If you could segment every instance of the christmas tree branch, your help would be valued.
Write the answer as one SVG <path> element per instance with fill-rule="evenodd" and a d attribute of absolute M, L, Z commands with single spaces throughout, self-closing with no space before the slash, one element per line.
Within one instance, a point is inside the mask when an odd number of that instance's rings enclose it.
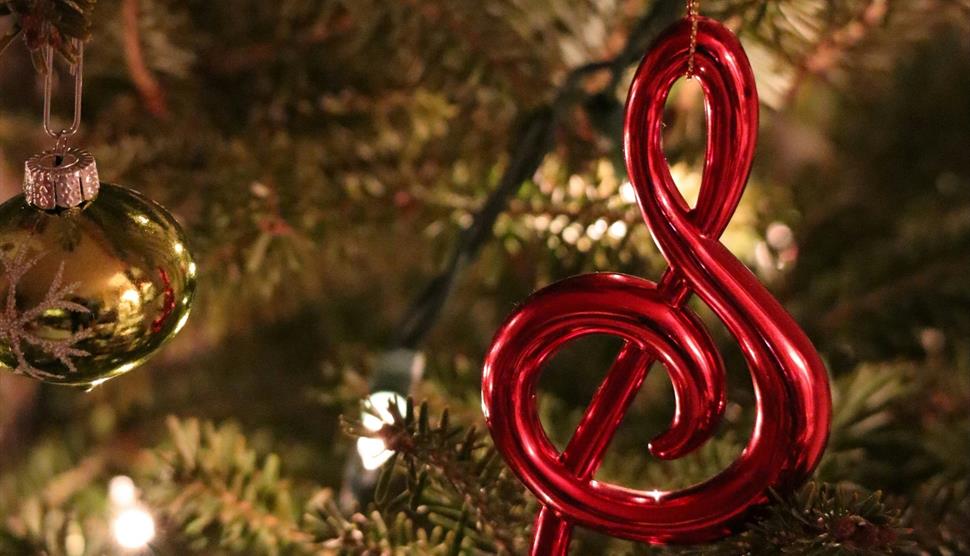
<path fill-rule="evenodd" d="M 146 479 L 145 499 L 161 512 L 166 520 L 178 528 L 186 543 L 196 548 L 219 547 L 243 551 L 256 550 L 262 553 L 274 553 L 283 549 L 311 555 L 317 548 L 313 537 L 300 529 L 287 481 L 280 477 L 280 458 L 273 454 L 260 458 L 237 429 L 229 425 L 218 427 L 192 419 L 181 421 L 172 417 L 167 422 L 172 443 L 171 447 L 157 450 Z"/>
<path fill-rule="evenodd" d="M 887 504 L 881 492 L 868 492 L 855 488 L 825 483 L 810 482 L 793 494 L 784 496 L 771 492 L 772 501 L 743 532 L 720 543 L 708 546 L 666 550 L 673 554 L 711 555 L 766 554 L 830 554 L 863 555 L 897 554 L 915 545 L 906 539 L 910 531 L 901 525 L 900 511 Z"/>
<path fill-rule="evenodd" d="M 569 106 L 586 105 L 603 94 L 610 95 L 627 67 L 637 60 L 649 43 L 683 8 L 683 3 L 677 0 L 658 0 L 630 33 L 622 50 L 614 59 L 584 65 L 572 71 L 549 103 L 533 110 L 525 117 L 508 150 L 511 158 L 496 187 L 476 214 L 470 227 L 463 232 L 442 270 L 425 287 L 413 302 L 399 325 L 395 344 L 399 346 L 413 349 L 422 341 L 435 322 L 459 274 L 472 261 L 491 234 L 495 221 L 524 183 L 533 176 L 544 158 L 553 146 L 552 135 Z M 589 94 L 578 87 L 585 76 L 605 69 L 610 73 L 609 84 L 599 92 Z M 621 109 L 617 103 L 607 103 L 604 108 L 611 111 Z"/>
<path fill-rule="evenodd" d="M 381 439 L 396 454 L 384 467 L 375 492 L 375 505 L 383 514 L 406 511 L 415 519 L 424 517 L 434 524 L 460 529 L 482 550 L 504 554 L 517 554 L 525 548 L 524 533 L 532 520 L 532 505 L 526 498 L 522 486 L 510 473 L 485 434 L 475 428 L 451 425 L 446 409 L 436 421 L 432 419 L 426 403 L 416 408 L 409 399 L 405 413 L 401 414 L 396 405 L 388 406 L 393 420 L 378 431 L 371 431 L 357 422 L 345 422 L 345 430 L 353 436 L 367 436 Z M 403 479 L 404 484 L 394 489 L 394 478 Z"/>

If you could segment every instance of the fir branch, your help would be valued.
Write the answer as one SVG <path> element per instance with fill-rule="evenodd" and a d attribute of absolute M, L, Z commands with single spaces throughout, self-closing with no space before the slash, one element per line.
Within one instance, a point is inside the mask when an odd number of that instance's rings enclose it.
<path fill-rule="evenodd" d="M 0 471 L 0 554 L 14 556 L 35 556 L 39 554 L 54 556 L 99 556 L 108 552 L 108 516 L 99 500 L 103 500 L 106 489 L 101 480 L 115 461 L 121 461 L 131 454 L 123 454 L 122 444 L 111 441 L 98 445 L 86 454 L 80 455 L 64 442 L 63 434 L 49 435 L 30 447 L 17 467 Z"/>
<path fill-rule="evenodd" d="M 395 455 L 384 467 L 375 492 L 375 506 L 385 515 L 406 510 L 413 518 L 424 517 L 433 524 L 464 532 L 481 550 L 503 554 L 515 554 L 524 550 L 526 543 L 524 534 L 531 522 L 533 509 L 522 486 L 511 474 L 486 435 L 475 428 L 451 425 L 447 409 L 436 422 L 431 419 L 427 403 L 416 409 L 411 399 L 403 416 L 394 403 L 388 406 L 394 420 L 375 433 L 358 422 L 344 421 L 344 428 L 350 435 L 380 438 Z M 404 479 L 404 487 L 398 492 L 392 492 L 391 485 L 395 478 Z M 472 519 L 466 521 L 465 514 L 470 514 Z"/>
<path fill-rule="evenodd" d="M 429 529 L 418 524 L 405 512 L 390 513 L 391 518 L 387 519 L 377 510 L 366 513 L 356 513 L 348 518 L 340 511 L 328 489 L 318 493 L 309 504 L 304 519 L 308 529 L 315 532 L 325 553 L 343 556 L 363 556 L 375 554 L 446 556 L 458 554 L 470 545 L 463 533 L 466 524 L 464 519 L 459 521 L 459 526 L 447 528 L 439 525 Z"/>
<path fill-rule="evenodd" d="M 738 535 L 709 546 L 666 549 L 666 553 L 715 556 L 759 555 L 766 554 L 873 556 L 895 554 L 915 546 L 909 538 L 911 532 L 900 524 L 900 511 L 887 504 L 880 492 L 871 493 L 848 487 L 824 483 L 810 482 L 795 493 L 784 497 L 772 492 L 772 503 L 761 510 L 754 522 Z"/>
<path fill-rule="evenodd" d="M 173 445 L 155 451 L 155 460 L 144 480 L 146 500 L 185 537 L 187 544 L 198 550 L 217 547 L 236 551 L 278 554 L 287 551 L 299 554 L 314 554 L 318 547 L 312 536 L 300 529 L 292 503 L 288 481 L 280 477 L 280 459 L 272 454 L 261 459 L 254 450 L 248 447 L 244 436 L 232 425 L 217 426 L 192 419 L 182 421 L 170 416 L 167 423 Z"/>
<path fill-rule="evenodd" d="M 899 511 L 886 505 L 881 492 L 870 493 L 825 483 L 811 482 L 794 494 L 783 498 L 774 494 L 775 504 L 769 507 L 767 518 L 754 523 L 747 532 L 740 534 L 738 547 L 746 546 L 751 553 L 766 552 L 772 547 L 805 554 L 824 550 L 853 554 L 890 554 L 899 547 L 908 544 L 904 538 L 910 532 L 899 525 Z"/>
<path fill-rule="evenodd" d="M 907 506 L 903 516 L 903 522 L 913 530 L 914 536 L 921 550 L 919 554 L 940 554 L 945 555 L 970 554 L 970 530 L 967 526 L 970 521 L 970 482 L 965 478 L 956 481 L 944 480 L 933 480 L 922 486 L 919 492 Z"/>
<path fill-rule="evenodd" d="M 861 484 L 873 484 L 873 479 L 878 476 L 888 479 L 900 473 L 899 467 L 873 462 L 863 470 L 861 464 L 875 452 L 882 452 L 902 454 L 908 452 L 911 459 L 917 459 L 920 455 L 912 453 L 912 446 L 906 437 L 895 433 L 899 426 L 897 411 L 898 405 L 915 391 L 913 382 L 914 364 L 900 362 L 888 364 L 864 364 L 851 373 L 837 379 L 832 383 L 833 413 L 829 442 L 823 458 L 815 475 L 823 480 L 842 481 L 855 481 Z M 880 443 L 892 443 L 887 447 L 881 447 Z"/>

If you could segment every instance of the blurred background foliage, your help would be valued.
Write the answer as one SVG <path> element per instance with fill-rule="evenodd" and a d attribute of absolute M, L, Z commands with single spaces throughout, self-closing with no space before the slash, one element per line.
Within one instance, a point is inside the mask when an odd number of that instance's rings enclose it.
<path fill-rule="evenodd" d="M 6 0 L 0 8 L 0 194 L 18 193 L 23 159 L 48 146 L 41 124 L 39 48 L 53 43 L 65 63 L 77 56 L 69 38 L 86 38 L 83 144 L 95 152 L 103 179 L 141 190 L 170 208 L 186 226 L 201 267 L 201 290 L 193 316 L 179 338 L 142 369 L 84 395 L 0 372 L 0 554 L 114 554 L 109 479 L 130 475 L 158 530 L 150 549 L 159 554 L 436 554 L 525 552 L 535 502 L 493 454 L 480 414 L 480 362 L 493 332 L 512 307 L 537 288 L 575 273 L 606 269 L 657 278 L 665 267 L 637 210 L 620 151 L 623 101 L 635 65 L 659 30 L 684 14 L 681 0 L 344 1 Z M 785 303 L 815 342 L 832 372 L 835 412 L 830 447 L 813 483 L 791 496 L 778 495 L 745 532 L 709 547 L 658 549 L 582 532 L 574 553 L 970 554 L 970 280 L 970 102 L 970 2 L 960 0 L 705 0 L 700 9 L 738 32 L 753 64 L 762 102 L 759 148 L 748 189 L 722 241 Z M 751 426 L 752 391 L 736 345 L 708 311 L 699 304 L 732 370 L 731 402 L 719 437 L 693 455 L 674 462 L 651 461 L 644 445 L 668 423 L 674 405 L 665 373 L 651 373 L 597 477 L 644 488 L 673 488 L 709 477 L 733 462 Z M 354 466 L 361 405 L 394 349 L 408 348 L 424 374 L 405 393 L 428 405 L 405 411 L 379 434 L 399 451 L 378 478 Z M 619 345 L 594 337 L 559 353 L 542 381 L 541 413 L 553 442 L 564 444 Z M 699 187 L 705 140 L 702 95 L 692 82 L 680 82 L 669 96 L 665 142 L 674 177 L 688 199 Z M 68 81 L 60 63 L 55 112 L 70 106 Z"/>

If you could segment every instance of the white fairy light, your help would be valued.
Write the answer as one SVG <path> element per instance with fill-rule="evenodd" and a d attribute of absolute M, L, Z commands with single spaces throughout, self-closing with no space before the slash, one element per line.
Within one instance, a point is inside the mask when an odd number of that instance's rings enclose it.
<path fill-rule="evenodd" d="M 380 391 L 370 395 L 365 403 L 367 407 L 362 413 L 361 418 L 362 425 L 370 431 L 377 432 L 386 424 L 390 424 L 394 422 L 393 416 L 389 410 L 389 403 L 393 402 L 402 414 L 406 411 L 407 405 L 405 398 L 396 392 L 386 391 Z M 379 438 L 362 437 L 357 440 L 357 448 L 363 467 L 368 470 L 374 470 L 380 467 L 393 455 L 394 451 L 387 448 L 383 440 Z"/>
<path fill-rule="evenodd" d="M 137 496 L 137 491 L 133 481 L 129 476 L 120 475 L 112 478 L 109 483 L 108 487 L 110 503 L 118 507 L 128 507 L 135 504 Z"/>
<path fill-rule="evenodd" d="M 592 224 L 587 227 L 586 233 L 589 238 L 594 241 L 600 240 L 607 231 L 608 227 L 608 221 L 604 218 L 599 218 Z"/>
<path fill-rule="evenodd" d="M 80 526 L 76 521 L 72 521 L 68 526 L 68 531 L 65 537 L 64 542 L 65 553 L 71 556 L 76 555 L 84 554 L 86 549 L 86 541 L 82 530 Z"/>
<path fill-rule="evenodd" d="M 155 538 L 155 522 L 153 518 L 145 509 L 138 507 L 130 507 L 117 514 L 112 522 L 112 532 L 116 543 L 126 550 L 138 550 L 147 546 Z"/>
<path fill-rule="evenodd" d="M 567 182 L 569 195 L 574 198 L 582 197 L 586 191 L 586 182 L 580 175 L 571 175 Z"/>
<path fill-rule="evenodd" d="M 621 220 L 617 220 L 610 225 L 607 232 L 608 236 L 616 240 L 622 239 L 626 235 L 627 231 L 627 226 L 625 222 Z"/>
<path fill-rule="evenodd" d="M 548 229 L 550 233 L 558 235 L 566 226 L 569 222 L 568 216 L 563 215 L 559 215 L 550 222 Z"/>
<path fill-rule="evenodd" d="M 360 437 L 357 441 L 357 448 L 363 467 L 369 471 L 375 470 L 379 468 L 393 455 L 393 451 L 388 449 L 381 438 Z"/>
<path fill-rule="evenodd" d="M 111 531 L 115 541 L 121 548 L 130 551 L 136 551 L 145 548 L 155 538 L 155 521 L 151 514 L 138 501 L 138 490 L 131 478 L 123 475 L 117 475 L 110 480 L 108 486 L 108 498 L 113 510 L 114 516 L 111 522 Z"/>
<path fill-rule="evenodd" d="M 546 230 L 549 226 L 551 222 L 550 216 L 546 214 L 541 214 L 536 216 L 534 220 L 534 228 L 538 231 L 542 232 Z"/>
<path fill-rule="evenodd" d="M 568 226 L 564 229 L 562 233 L 562 237 L 564 241 L 570 244 L 575 244 L 578 239 L 580 238 L 583 233 L 584 229 L 581 224 L 575 223 Z"/>
<path fill-rule="evenodd" d="M 636 195 L 634 187 L 630 181 L 624 181 L 620 186 L 619 191 L 621 200 L 627 204 L 631 204 L 636 202 Z"/>

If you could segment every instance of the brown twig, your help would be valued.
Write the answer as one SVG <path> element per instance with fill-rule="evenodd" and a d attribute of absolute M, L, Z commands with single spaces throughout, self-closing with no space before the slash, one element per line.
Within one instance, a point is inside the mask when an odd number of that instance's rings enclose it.
<path fill-rule="evenodd" d="M 168 107 L 165 93 L 160 84 L 146 64 L 141 46 L 139 27 L 139 0 L 123 0 L 121 10 L 123 29 L 123 43 L 128 70 L 132 80 L 147 110 L 156 118 L 163 119 L 168 116 Z"/>

